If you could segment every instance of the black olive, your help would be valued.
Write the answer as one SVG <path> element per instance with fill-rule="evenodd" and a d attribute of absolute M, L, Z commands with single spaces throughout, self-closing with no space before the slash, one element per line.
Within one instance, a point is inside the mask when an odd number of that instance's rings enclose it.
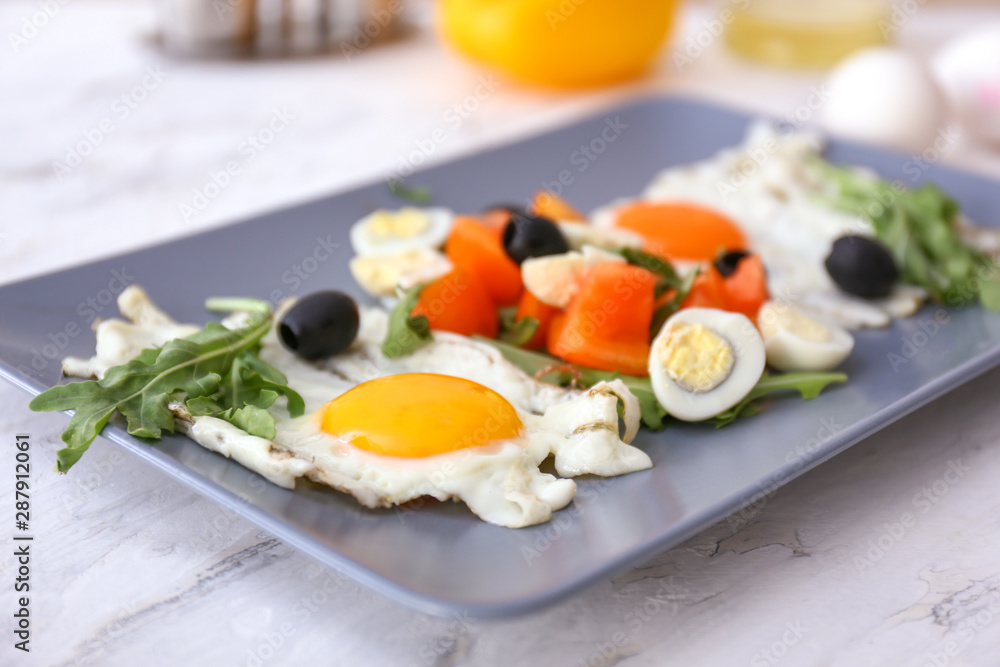
<path fill-rule="evenodd" d="M 511 218 L 504 230 L 503 239 L 504 247 L 507 253 L 517 264 L 521 264 L 525 259 L 563 253 L 568 252 L 569 248 L 567 241 L 554 222 L 544 217 L 512 213 Z"/>
<path fill-rule="evenodd" d="M 872 238 L 856 235 L 846 235 L 836 240 L 825 262 L 826 269 L 833 280 L 844 292 L 864 298 L 879 298 L 888 295 L 899 276 L 899 271 L 891 253 L 883 244 Z"/>
<path fill-rule="evenodd" d="M 722 277 L 727 277 L 731 275 L 735 272 L 738 265 L 741 260 L 750 255 L 747 252 L 739 250 L 726 253 L 717 258 L 714 264 L 715 267 Z"/>
<path fill-rule="evenodd" d="M 498 203 L 483 208 L 481 212 L 486 213 L 501 210 L 513 214 L 527 215 L 526 209 L 522 205 L 507 203 Z"/>
<path fill-rule="evenodd" d="M 338 291 L 323 291 L 311 294 L 301 299 L 285 313 L 279 324 L 279 336 L 285 347 L 299 356 L 309 360 L 316 360 L 332 356 L 348 348 L 356 337 L 359 326 L 359 314 L 356 304 L 350 296 Z"/>

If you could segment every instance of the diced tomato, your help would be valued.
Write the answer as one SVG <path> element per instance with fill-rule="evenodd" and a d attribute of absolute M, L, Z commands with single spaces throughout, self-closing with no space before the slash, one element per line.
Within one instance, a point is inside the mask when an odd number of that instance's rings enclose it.
<path fill-rule="evenodd" d="M 698 307 L 722 309 L 727 309 L 728 303 L 726 284 L 723 278 L 716 268 L 710 264 L 704 264 L 694 281 L 692 287 L 680 308 Z"/>
<path fill-rule="evenodd" d="M 742 258 L 738 263 L 734 272 L 724 279 L 726 294 L 726 309 L 735 312 L 739 312 L 754 320 L 760 308 L 769 298 L 766 274 L 763 263 L 759 255 L 752 254 Z"/>
<path fill-rule="evenodd" d="M 683 203 L 663 203 L 642 201 L 618 209 L 615 226 L 636 232 L 644 238 L 646 251 L 671 260 L 686 260 L 713 261 L 720 251 L 745 248 L 747 243 L 742 231 L 732 220 L 720 213 L 705 207 Z"/>
<path fill-rule="evenodd" d="M 523 289 L 520 268 L 507 254 L 503 246 L 502 235 L 503 227 L 492 229 L 473 217 L 455 217 L 451 232 L 445 247 L 446 254 L 453 265 L 479 277 L 490 295 L 493 303 L 499 306 L 510 305 L 517 303 Z"/>
<path fill-rule="evenodd" d="M 654 289 L 657 276 L 646 269 L 622 263 L 608 262 L 597 265 L 585 274 L 580 291 L 574 298 L 565 312 L 554 316 L 548 334 L 548 348 L 550 353 L 567 361 L 604 370 L 615 371 L 633 375 L 648 375 L 649 329 L 654 310 Z"/>
<path fill-rule="evenodd" d="M 563 199 L 545 190 L 540 190 L 535 195 L 532 201 L 529 212 L 535 215 L 546 217 L 555 221 L 585 221 L 586 217 L 580 212 Z"/>
<path fill-rule="evenodd" d="M 475 274 L 470 273 L 459 267 L 455 267 L 450 273 L 430 283 L 421 291 L 418 301 L 411 314 L 426 316 L 432 329 L 452 332 L 469 336 L 478 335 L 494 338 L 497 333 L 499 324 L 497 310 L 486 287 Z"/>

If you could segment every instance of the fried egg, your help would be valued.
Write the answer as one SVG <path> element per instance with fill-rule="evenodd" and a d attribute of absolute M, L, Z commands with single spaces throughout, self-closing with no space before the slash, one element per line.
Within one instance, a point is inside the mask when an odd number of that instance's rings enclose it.
<path fill-rule="evenodd" d="M 752 124 L 742 145 L 724 149 L 710 159 L 661 171 L 646 188 L 641 199 L 651 202 L 694 203 L 721 212 L 737 223 L 747 237 L 751 251 L 759 254 L 767 268 L 769 293 L 811 315 L 850 329 L 888 326 L 893 318 L 912 315 L 927 297 L 921 288 L 898 284 L 887 298 L 871 302 L 840 292 L 825 270 L 824 261 L 834 240 L 846 234 L 875 235 L 869 220 L 834 209 L 821 201 L 829 186 L 809 165 L 810 158 L 820 152 L 823 143 L 816 133 L 805 131 L 782 134 L 768 122 Z M 617 200 L 591 214 L 592 224 L 615 228 L 619 208 L 634 201 Z"/>
<path fill-rule="evenodd" d="M 390 507 L 424 496 L 462 501 L 481 519 L 501 526 L 520 527 L 548 521 L 554 512 L 572 501 L 577 487 L 571 477 L 583 474 L 617 475 L 649 468 L 653 464 L 647 454 L 628 444 L 636 435 L 639 422 L 639 403 L 620 380 L 600 383 L 585 391 L 539 383 L 505 360 L 494 347 L 457 335 L 436 331 L 434 341 L 410 355 L 392 361 L 381 355 L 380 345 L 387 329 L 387 313 L 379 308 L 362 308 L 358 338 L 348 351 L 319 363 L 303 361 L 284 348 L 273 330 L 262 340 L 260 356 L 286 375 L 289 386 L 301 394 L 307 407 L 302 417 L 290 418 L 281 398 L 270 410 L 275 419 L 276 435 L 270 440 L 250 435 L 220 418 L 188 415 L 181 402 L 170 405 L 180 429 L 200 445 L 231 458 L 281 486 L 293 489 L 296 478 L 306 477 L 350 494 L 367 507 Z M 136 322 L 121 324 L 113 338 L 98 334 L 96 363 L 114 365 L 127 362 L 118 341 L 122 329 L 158 345 L 170 340 Z M 141 290 L 130 287 L 121 297 L 132 303 L 149 300 Z M 149 302 L 147 312 L 157 312 L 157 333 L 173 321 Z M 75 371 L 94 376 L 101 368 L 76 359 Z M 539 465 L 551 455 L 557 476 L 539 470 Z M 239 325 L 239 316 L 223 321 L 230 326 Z"/>

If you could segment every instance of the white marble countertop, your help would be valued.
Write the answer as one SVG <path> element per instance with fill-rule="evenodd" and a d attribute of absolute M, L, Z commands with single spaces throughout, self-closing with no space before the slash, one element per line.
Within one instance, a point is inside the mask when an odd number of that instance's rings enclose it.
<path fill-rule="evenodd" d="M 32 571 L 32 652 L 13 650 L 13 591 L 3 582 L 0 665 L 449 665 L 470 664 L 637 665 L 995 665 L 1000 661 L 1000 415 L 994 406 L 998 369 L 921 409 L 777 491 L 760 506 L 718 524 L 652 561 L 532 616 L 502 621 L 427 617 L 387 601 L 316 563 L 99 439 L 69 477 L 35 474 L 32 506 L 37 552 Z M 150 43 L 155 17 L 146 3 L 79 0 L 64 5 L 24 44 L 0 47 L 0 282 L 8 282 L 187 234 L 383 177 L 418 138 L 441 126 L 447 110 L 475 90 L 481 75 L 444 52 L 428 34 L 365 50 L 350 61 L 334 58 L 264 63 L 186 63 L 163 58 Z M 642 91 L 675 90 L 782 116 L 803 102 L 819 75 L 775 71 L 736 61 L 713 43 L 687 70 L 678 73 L 666 51 L 657 71 L 641 83 L 576 95 L 541 93 L 502 83 L 428 158 L 435 163 L 552 127 Z M 18 432 L 32 433 L 36 466 L 54 458 L 65 416 L 30 414 L 24 393 L 1 385 L 0 433 L 8 444 Z M 899 33 L 903 46 L 923 52 L 962 27 L 1000 19 L 997 9 L 923 8 Z M 182 210 L 217 170 L 233 159 L 245 160 L 241 173 L 193 217 Z M 1000 178 L 1000 157 L 974 145 L 960 144 L 943 161 Z M 286 126 L 250 161 L 240 147 L 278 112 L 290 116 Z M 0 26 L 17 32 L 40 4 L 15 0 L 0 5 Z M 101 138 L 92 153 L 62 175 L 52 166 L 87 135 Z M 677 44 L 698 31 L 707 13 L 688 10 Z M 6 546 L 0 561 L 0 581 L 13 580 L 17 561 Z M 11 520 L 12 481 L 0 486 L 4 526 Z M 14 449 L 4 446 L 2 470 L 12 470 Z"/>

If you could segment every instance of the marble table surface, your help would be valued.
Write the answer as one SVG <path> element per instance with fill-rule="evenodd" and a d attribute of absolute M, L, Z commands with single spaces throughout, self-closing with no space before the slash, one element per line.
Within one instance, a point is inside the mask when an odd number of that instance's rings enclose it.
<path fill-rule="evenodd" d="M 69 476 L 33 473 L 32 652 L 13 649 L 16 557 L 6 545 L 0 553 L 1 665 L 737 665 L 995 665 L 1000 663 L 1000 422 L 995 399 L 1000 370 L 994 370 L 915 412 L 730 518 L 636 568 L 527 617 L 488 621 L 468 617 L 434 618 L 399 606 L 337 575 L 100 439 Z M 669 50 L 647 80 L 611 89 L 572 95 L 530 91 L 472 69 L 449 55 L 426 31 L 352 56 L 252 63 L 192 63 L 165 58 L 154 47 L 155 13 L 146 3 L 78 0 L 47 3 L 58 9 L 29 38 L 0 47 L 0 282 L 9 282 L 220 225 L 386 176 L 420 137 L 448 128 L 426 159 L 432 164 L 547 129 L 639 93 L 672 90 L 779 116 L 793 113 L 821 80 L 817 72 L 780 72 L 737 61 L 712 42 L 688 66 L 677 68 Z M 48 471 L 66 417 L 29 413 L 23 392 L 0 385 L 0 435 L 11 444 L 16 433 L 31 433 L 36 471 Z M 925 53 L 960 28 L 1000 19 L 1000 10 L 931 6 L 919 10 L 898 33 L 902 46 Z M 980 146 L 959 142 L 942 160 L 1000 179 L 1000 156 Z M 0 457 L 0 512 L 4 526 L 12 525 L 14 448 L 8 443 Z M 43 3 L 11 0 L 0 6 L 0 25 L 18 34 Z M 220 168 L 239 159 L 241 171 L 194 213 L 186 209 Z M 687 9 L 674 48 L 685 49 L 713 16 L 697 4 Z M 445 114 L 477 93 L 478 107 L 454 128 Z M 246 147 L 276 117 L 281 128 L 266 145 Z M 67 155 L 85 138 L 95 145 L 83 157 Z"/>

